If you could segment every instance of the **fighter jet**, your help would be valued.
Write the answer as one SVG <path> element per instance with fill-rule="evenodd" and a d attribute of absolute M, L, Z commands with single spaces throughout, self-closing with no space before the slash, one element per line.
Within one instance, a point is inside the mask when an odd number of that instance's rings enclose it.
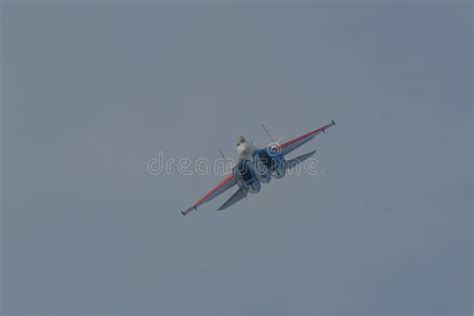
<path fill-rule="evenodd" d="M 221 182 L 190 207 L 180 213 L 186 215 L 195 210 L 203 204 L 213 199 L 228 190 L 237 185 L 238 189 L 226 202 L 219 207 L 219 211 L 223 210 L 243 199 L 247 197 L 248 193 L 256 194 L 260 191 L 262 183 L 269 183 L 272 178 L 280 179 L 284 177 L 287 170 L 294 167 L 312 156 L 317 151 L 314 150 L 292 159 L 285 159 L 285 156 L 309 141 L 319 134 L 324 133 L 329 128 L 335 125 L 334 119 L 330 123 L 293 139 L 283 143 L 277 142 L 273 142 L 264 148 L 258 148 L 241 136 L 237 138 L 236 149 L 238 156 L 238 161 L 232 169 L 232 172 L 225 176 Z"/>

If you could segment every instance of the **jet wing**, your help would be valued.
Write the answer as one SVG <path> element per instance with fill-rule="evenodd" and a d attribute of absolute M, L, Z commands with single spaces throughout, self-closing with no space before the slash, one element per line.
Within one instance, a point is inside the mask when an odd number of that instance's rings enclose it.
<path fill-rule="evenodd" d="M 310 132 L 300 136 L 285 143 L 281 144 L 279 149 L 282 154 L 285 155 L 296 149 L 312 139 L 317 135 L 321 133 L 323 133 L 329 128 L 335 125 L 335 121 L 330 121 L 332 122 L 328 124 Z"/>
<path fill-rule="evenodd" d="M 197 207 L 211 200 L 222 193 L 226 191 L 232 187 L 237 183 L 235 180 L 233 173 L 232 173 L 228 175 L 215 187 L 200 199 L 193 205 L 185 211 L 181 211 L 182 215 L 186 215 L 193 210 L 197 210 Z"/>

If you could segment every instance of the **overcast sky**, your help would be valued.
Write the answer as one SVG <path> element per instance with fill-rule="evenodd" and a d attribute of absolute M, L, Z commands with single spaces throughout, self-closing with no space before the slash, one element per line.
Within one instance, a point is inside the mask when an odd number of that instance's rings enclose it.
<path fill-rule="evenodd" d="M 2 119 L 2 259 L 2 314 L 42 314 L 259 315 L 263 314 L 362 315 L 447 315 L 472 313 L 472 1 L 349 2 L 243 2 L 239 3 L 123 1 L 115 4 L 107 1 L 22 3 L 1 3 Z M 232 157 L 236 136 L 242 135 L 262 146 L 269 142 L 260 124 L 265 123 L 276 139 L 288 140 L 335 119 L 336 125 L 293 155 L 318 148 L 318 175 L 290 176 L 264 186 L 261 192 L 220 213 L 215 211 L 233 192 L 228 192 L 185 218 L 180 213 L 220 181 L 218 176 L 148 175 L 145 162 L 163 152 L 165 158 L 217 159 L 219 150 Z"/>

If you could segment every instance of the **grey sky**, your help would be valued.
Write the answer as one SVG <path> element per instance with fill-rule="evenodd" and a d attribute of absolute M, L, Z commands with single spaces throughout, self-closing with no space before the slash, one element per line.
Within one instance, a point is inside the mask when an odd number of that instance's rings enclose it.
<path fill-rule="evenodd" d="M 430 3 L 421 1 L 385 2 L 216 3 L 126 2 L 114 4 L 103 1 L 1 4 L 2 68 L 2 314 L 244 314 L 248 315 L 271 314 L 472 314 L 472 3 L 459 1 Z M 180 213 L 219 181 L 218 177 L 153 176 L 146 174 L 146 161 L 162 151 L 167 157 L 218 158 L 218 148 L 232 156 L 235 137 L 242 135 L 263 146 L 268 141 L 260 125 L 265 122 L 276 138 L 288 139 L 335 119 L 337 125 L 299 152 L 318 148 L 320 174 L 295 176 L 263 186 L 262 192 L 220 214 L 214 211 L 231 193 L 203 206 L 199 212 L 183 218 Z"/>

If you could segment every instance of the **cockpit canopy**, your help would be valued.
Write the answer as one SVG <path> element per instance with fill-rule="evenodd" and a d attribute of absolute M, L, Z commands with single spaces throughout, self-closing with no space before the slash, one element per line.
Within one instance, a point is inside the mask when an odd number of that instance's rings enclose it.
<path fill-rule="evenodd" d="M 242 143 L 246 143 L 246 139 L 242 136 L 240 136 L 237 138 L 236 145 L 236 146 L 240 146 Z"/>

